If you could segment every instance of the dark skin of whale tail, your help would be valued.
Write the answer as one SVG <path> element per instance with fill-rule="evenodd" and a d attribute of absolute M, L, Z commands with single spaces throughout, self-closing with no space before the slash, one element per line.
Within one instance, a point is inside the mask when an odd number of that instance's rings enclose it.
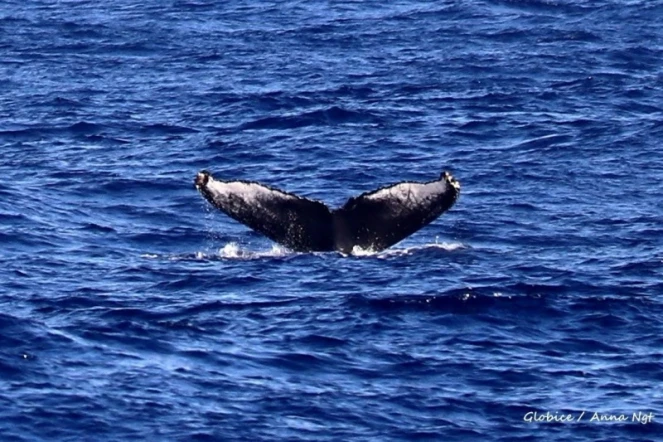
<path fill-rule="evenodd" d="M 331 210 L 322 202 L 312 200 L 258 183 L 249 181 L 218 181 L 207 171 L 200 171 L 193 182 L 206 200 L 232 218 L 278 243 L 294 251 L 338 251 L 349 254 L 357 246 L 365 250 L 381 251 L 399 242 L 435 220 L 454 204 L 459 195 L 460 185 L 451 175 L 445 172 L 436 180 L 428 182 L 403 182 L 388 186 L 351 198 L 339 209 Z"/>

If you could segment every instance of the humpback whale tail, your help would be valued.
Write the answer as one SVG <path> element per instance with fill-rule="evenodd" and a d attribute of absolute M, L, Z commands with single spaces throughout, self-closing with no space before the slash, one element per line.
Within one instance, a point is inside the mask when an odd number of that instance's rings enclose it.
<path fill-rule="evenodd" d="M 329 251 L 336 250 L 349 254 L 355 246 L 376 251 L 385 249 L 399 242 L 430 223 L 451 207 L 459 196 L 460 184 L 448 172 L 443 172 L 437 180 L 426 182 L 403 182 L 388 186 L 351 198 L 340 208 L 331 210 L 321 202 L 308 199 L 251 181 L 218 181 L 207 171 L 203 170 L 197 174 L 194 182 L 196 187 L 209 202 L 229 216 L 271 239 L 295 251 Z"/>

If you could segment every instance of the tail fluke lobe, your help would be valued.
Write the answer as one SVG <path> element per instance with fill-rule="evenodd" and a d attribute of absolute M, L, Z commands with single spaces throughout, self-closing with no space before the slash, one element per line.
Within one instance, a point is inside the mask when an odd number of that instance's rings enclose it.
<path fill-rule="evenodd" d="M 254 182 L 246 181 L 222 181 L 214 179 L 208 172 L 202 171 L 197 176 L 195 182 L 199 191 L 210 203 L 234 219 L 273 240 L 295 251 L 333 251 L 333 234 L 331 213 L 323 203 L 311 200 Z"/>
<path fill-rule="evenodd" d="M 345 241 L 362 248 L 379 251 L 389 247 L 408 237 L 440 216 L 454 204 L 459 195 L 460 185 L 449 173 L 445 172 L 437 180 L 424 183 L 414 182 L 403 182 L 375 190 L 350 199 L 343 207 L 335 211 L 335 215 L 344 219 L 345 231 L 336 234 L 348 235 L 349 239 Z"/>

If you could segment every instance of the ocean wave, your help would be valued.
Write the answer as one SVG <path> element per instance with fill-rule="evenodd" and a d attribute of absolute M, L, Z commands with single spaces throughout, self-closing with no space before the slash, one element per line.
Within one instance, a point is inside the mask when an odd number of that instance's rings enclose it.
<path fill-rule="evenodd" d="M 315 125 L 359 124 L 378 124 L 381 118 L 369 111 L 361 111 L 347 110 L 337 106 L 333 106 L 328 108 L 311 111 L 293 115 L 268 117 L 262 118 L 242 124 L 239 130 L 266 129 L 290 129 Z"/>

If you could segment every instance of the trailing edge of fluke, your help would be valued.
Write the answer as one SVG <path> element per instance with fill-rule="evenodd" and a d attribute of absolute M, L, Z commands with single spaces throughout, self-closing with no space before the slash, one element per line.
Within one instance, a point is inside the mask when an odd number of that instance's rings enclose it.
<path fill-rule="evenodd" d="M 447 172 L 443 172 L 438 179 L 428 182 L 402 182 L 374 190 L 349 199 L 341 208 L 331 210 L 322 202 L 308 199 L 255 182 L 247 181 L 227 181 L 217 180 L 206 170 L 197 173 L 194 183 L 206 200 L 232 218 L 294 251 L 338 251 L 348 254 L 356 247 L 366 250 L 380 251 L 394 245 L 435 220 L 455 203 L 460 193 L 460 183 Z"/>

